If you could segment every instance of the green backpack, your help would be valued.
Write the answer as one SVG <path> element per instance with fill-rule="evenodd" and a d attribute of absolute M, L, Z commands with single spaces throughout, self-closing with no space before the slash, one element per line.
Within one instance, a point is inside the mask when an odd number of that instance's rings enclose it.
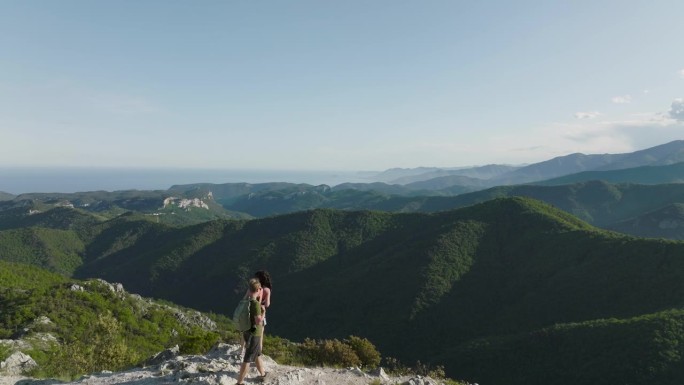
<path fill-rule="evenodd" d="M 233 316 L 233 320 L 236 326 L 237 330 L 242 332 L 250 330 L 252 326 L 250 314 L 250 298 L 243 298 L 238 304 L 234 311 Z"/>

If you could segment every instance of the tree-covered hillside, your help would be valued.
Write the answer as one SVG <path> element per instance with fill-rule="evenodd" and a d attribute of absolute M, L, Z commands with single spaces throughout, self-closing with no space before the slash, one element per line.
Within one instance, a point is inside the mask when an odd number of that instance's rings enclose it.
<path fill-rule="evenodd" d="M 81 258 L 85 249 L 85 245 L 75 232 L 71 231 L 37 227 L 26 228 L 0 231 L 0 260 L 25 263 L 45 268 L 68 276 L 73 274 L 77 267 L 81 266 Z"/>
<path fill-rule="evenodd" d="M 381 249 L 366 244 L 352 253 L 335 255 L 312 269 L 283 277 L 279 283 L 281 300 L 271 313 L 274 331 L 292 337 L 353 333 L 366 333 L 385 353 L 409 360 L 414 352 L 439 351 L 433 361 L 446 365 L 449 373 L 471 380 L 497 384 L 540 382 L 540 370 L 534 364 L 545 360 L 546 351 L 531 352 L 538 355 L 525 366 L 511 356 L 509 364 L 503 361 L 481 364 L 485 369 L 464 371 L 460 346 L 471 346 L 473 341 L 529 333 L 550 326 L 608 318 L 627 319 L 681 306 L 684 296 L 684 243 L 636 239 L 593 229 L 554 209 L 524 200 L 501 200 L 453 212 L 436 214 L 423 221 L 422 226 L 408 230 Z M 583 363 L 589 363 L 598 352 L 590 349 L 579 352 L 569 345 L 567 353 L 561 345 L 545 370 L 551 372 L 566 354 L 572 354 L 578 373 Z M 636 355 L 626 362 L 624 355 L 605 361 L 603 370 L 620 371 L 625 365 L 641 371 L 652 370 Z M 683 362 L 663 357 L 653 376 L 662 380 L 664 373 Z M 514 345 L 497 346 L 483 345 L 479 353 L 483 359 L 503 348 L 514 355 Z M 683 334 L 674 334 L 666 344 L 684 343 Z M 607 327 L 604 340 L 624 335 Z M 648 336 L 635 336 L 632 341 L 641 349 L 640 339 Z M 595 343 L 594 349 L 609 348 Z M 557 379 L 553 383 L 574 383 Z M 649 335 L 659 331 L 648 330 Z"/>
<path fill-rule="evenodd" d="M 199 196 L 195 193 L 191 192 L 185 195 L 181 194 L 176 194 L 170 191 L 149 191 L 127 190 L 113 192 L 99 191 L 72 193 L 40 193 L 22 194 L 10 200 L 0 201 L 0 229 L 27 225 L 31 222 L 39 222 L 38 218 L 51 211 L 54 219 L 59 209 L 71 209 L 89 217 L 91 222 L 111 219 L 123 214 L 130 212 L 146 215 L 150 221 L 182 226 L 218 219 L 249 218 L 248 214 L 229 211 L 214 200 L 211 193 Z"/>
<path fill-rule="evenodd" d="M 227 335 L 234 332 L 230 323 L 223 320 L 219 328 L 215 321 L 198 312 L 148 300 L 129 294 L 120 286 L 97 280 L 79 281 L 55 274 L 34 266 L 0 261 L 0 334 L 2 353 L 14 350 L 21 350 L 35 359 L 39 366 L 33 374 L 40 376 L 55 376 L 67 378 L 103 370 L 118 370 L 141 364 L 153 354 L 177 344 L 184 353 L 203 353 L 218 340 L 220 330 Z"/>
<path fill-rule="evenodd" d="M 411 200 L 407 198 L 395 198 L 384 203 L 391 210 L 406 210 L 424 212 L 433 212 L 463 207 L 498 198 L 519 196 L 540 200 L 552 205 L 596 226 L 610 229 L 613 225 L 665 207 L 672 204 L 684 202 L 684 184 L 639 185 L 635 184 L 612 184 L 601 181 L 591 181 L 567 185 L 553 186 L 522 185 L 516 186 L 503 186 L 452 197 L 426 197 L 421 200 Z M 658 232 L 657 228 L 646 229 L 624 227 L 620 230 L 632 235 L 641 236 L 674 237 L 675 240 L 684 235 L 684 229 L 680 229 L 678 233 Z"/>
<path fill-rule="evenodd" d="M 639 239 L 599 230 L 566 213 L 541 202 L 523 198 L 499 199 L 458 210 L 426 214 L 401 214 L 317 210 L 247 221 L 215 221 L 183 228 L 170 227 L 131 216 L 103 223 L 87 246 L 77 277 L 100 277 L 125 284 L 129 290 L 148 296 L 168 299 L 187 306 L 228 314 L 243 292 L 245 279 L 254 271 L 266 267 L 274 276 L 274 306 L 269 312 L 269 332 L 300 341 L 305 338 L 343 338 L 351 334 L 369 338 L 386 354 L 410 362 L 419 359 L 446 366 L 451 377 L 467 374 L 469 380 L 491 379 L 490 383 L 524 383 L 502 381 L 508 376 L 531 379 L 539 377 L 538 368 L 521 366 L 514 359 L 497 370 L 499 378 L 476 366 L 466 372 L 459 363 L 465 353 L 486 357 L 501 349 L 511 349 L 526 340 L 519 337 L 558 325 L 580 324 L 605 319 L 621 320 L 614 325 L 635 322 L 648 330 L 643 333 L 657 333 L 657 323 L 638 323 L 639 317 L 675 308 L 684 302 L 684 243 Z M 655 358 L 659 366 L 652 378 L 661 378 L 680 361 Z M 543 360 L 547 350 L 529 350 L 531 362 L 544 362 L 552 368 L 559 362 Z M 606 339 L 624 332 L 604 322 Z M 619 370 L 626 357 L 604 362 L 612 370 Z M 650 370 L 637 358 L 627 364 L 639 370 Z M 557 351 L 583 363 L 573 347 L 570 352 Z M 583 328 L 561 327 L 562 334 L 566 330 L 581 332 Z M 659 345 L 643 346 L 656 352 Z M 668 343 L 680 341 L 676 333 Z"/>
<path fill-rule="evenodd" d="M 684 240 L 684 203 L 674 203 L 653 211 L 648 212 L 630 219 L 612 224 L 608 228 L 612 230 L 624 233 L 634 233 L 644 237 L 659 238 L 664 238 L 680 240 Z"/>
<path fill-rule="evenodd" d="M 504 197 L 522 196 L 541 200 L 570 213 L 596 226 L 609 228 L 613 225 L 665 207 L 669 205 L 684 202 L 684 184 L 677 183 L 653 185 L 625 184 L 613 184 L 602 181 L 589 181 L 557 186 L 525 185 L 502 186 L 480 191 L 453 196 L 408 195 L 400 196 L 384 192 L 404 188 L 400 186 L 375 187 L 375 189 L 354 185 L 348 185 L 344 188 L 322 189 L 318 187 L 299 185 L 278 190 L 266 189 L 240 197 L 232 197 L 229 203 L 225 203 L 227 209 L 247 213 L 252 216 L 261 217 L 284 214 L 311 209 L 326 208 L 349 210 L 376 210 L 392 212 L 432 212 L 450 210 Z M 678 239 L 684 236 L 684 227 L 675 232 L 661 231 L 657 228 L 620 227 L 629 234 L 640 236 L 656 236 Z"/>
<path fill-rule="evenodd" d="M 91 227 L 95 224 L 131 212 L 143 215 L 150 221 L 177 226 L 185 226 L 220 219 L 248 219 L 254 217 L 265 217 L 321 208 L 347 210 L 375 210 L 393 212 L 432 212 L 456 209 L 496 198 L 518 196 L 524 196 L 544 201 L 572 214 L 596 226 L 609 229 L 618 229 L 632 235 L 684 239 L 684 228 L 663 231 L 658 227 L 647 227 L 647 221 L 638 226 L 615 226 L 621 223 L 674 204 L 684 203 L 684 184 L 678 183 L 650 185 L 632 184 L 614 184 L 603 181 L 592 180 L 562 185 L 524 185 L 502 186 L 468 193 L 472 188 L 457 185 L 436 190 L 414 190 L 406 186 L 379 183 L 357 184 L 344 184 L 331 188 L 325 185 L 315 186 L 305 184 L 277 183 L 248 184 L 244 183 L 177 185 L 166 191 L 147 191 L 89 192 L 69 194 L 25 194 L 8 201 L 0 201 L 0 230 L 30 226 L 55 227 L 60 219 L 77 227 Z M 619 180 L 656 181 L 663 175 L 669 175 L 665 180 L 677 180 L 682 163 L 666 166 L 609 171 L 590 175 L 623 175 Z M 444 184 L 454 176 L 425 183 Z M 75 218 L 61 219 L 70 216 L 80 216 L 80 222 Z M 638 178 L 639 174 L 651 179 Z"/>
<path fill-rule="evenodd" d="M 595 180 L 600 180 L 612 183 L 658 184 L 673 183 L 680 183 L 684 182 L 684 162 L 669 165 L 657 166 L 645 166 L 627 169 L 604 171 L 587 171 L 547 180 L 535 183 L 542 185 L 559 185 L 570 184 Z"/>
<path fill-rule="evenodd" d="M 559 370 L 564 358 L 577 367 L 593 364 L 598 349 L 623 349 L 608 344 L 611 338 L 626 338 L 624 324 L 634 325 L 643 334 L 632 336 L 635 349 L 654 352 L 650 361 L 626 353 L 611 359 L 602 354 L 602 371 L 624 372 L 625 367 L 650 374 L 633 383 L 645 383 L 645 379 L 664 381 L 683 363 L 675 357 L 684 341 L 678 331 L 679 313 L 662 313 L 684 304 L 684 243 L 631 237 L 597 229 L 565 212 L 541 202 L 525 198 L 496 199 L 461 209 L 427 214 L 360 211 L 316 210 L 245 221 L 212 221 L 183 228 L 154 223 L 134 213 L 92 226 L 87 231 L 51 229 L 82 241 L 81 262 L 74 272 L 78 278 L 97 277 L 124 284 L 129 290 L 148 296 L 167 299 L 190 307 L 228 314 L 244 292 L 244 280 L 258 269 L 267 268 L 274 277 L 274 306 L 269 311 L 269 332 L 297 340 L 308 338 L 343 338 L 353 334 L 371 339 L 383 353 L 410 363 L 417 359 L 446 366 L 450 376 L 495 384 L 536 383 L 543 375 L 537 365 Z M 515 357 L 503 361 L 494 374 L 486 358 L 523 348 L 530 364 L 526 367 Z M 561 345 L 529 347 L 527 335 L 553 335 Z M 594 342 L 585 352 L 567 341 L 580 341 L 582 336 Z M 465 355 L 484 359 L 464 370 Z M 598 372 L 554 383 L 571 384 L 571 379 L 596 378 Z M 663 343 L 654 343 L 649 336 L 665 333 Z M 7 232 L 34 232 L 36 226 Z M 550 349 L 558 349 L 554 358 L 548 357 Z M 59 262 L 60 254 L 46 252 Z M 663 322 L 677 330 L 662 329 Z M 41 259 L 25 261 L 45 265 Z M 586 333 L 587 327 L 601 334 Z M 555 341 L 542 338 L 543 345 Z"/>

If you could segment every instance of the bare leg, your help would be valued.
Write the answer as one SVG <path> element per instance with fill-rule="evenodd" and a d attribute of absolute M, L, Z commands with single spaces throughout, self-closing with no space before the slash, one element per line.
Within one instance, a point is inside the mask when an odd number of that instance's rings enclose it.
<path fill-rule="evenodd" d="M 258 356 L 255 361 L 256 366 L 257 370 L 258 371 L 260 376 L 264 377 L 266 373 L 263 366 L 263 362 L 262 361 L 261 356 Z"/>
<path fill-rule="evenodd" d="M 238 384 L 242 384 L 245 377 L 249 368 L 250 364 L 251 363 L 242 363 L 238 376 L 237 381 Z"/>

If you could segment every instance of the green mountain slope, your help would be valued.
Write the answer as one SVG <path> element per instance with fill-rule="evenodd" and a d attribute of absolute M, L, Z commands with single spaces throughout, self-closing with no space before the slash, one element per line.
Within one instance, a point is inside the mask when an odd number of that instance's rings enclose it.
<path fill-rule="evenodd" d="M 37 266 L 69 276 L 82 264 L 81 256 L 85 249 L 85 244 L 74 231 L 41 228 L 37 227 L 28 227 L 26 228 L 0 231 L 0 260 L 25 263 Z"/>
<path fill-rule="evenodd" d="M 363 190 L 351 185 L 355 189 L 336 189 L 328 190 L 312 187 L 305 189 L 300 184 L 295 191 L 290 189 L 279 191 L 267 190 L 235 199 L 226 207 L 230 210 L 244 212 L 257 217 L 285 214 L 298 211 L 320 208 L 327 208 L 347 210 L 377 210 L 393 212 L 434 212 L 459 208 L 501 197 L 524 196 L 544 201 L 555 206 L 597 226 L 607 228 L 615 224 L 664 207 L 671 204 L 684 202 L 684 184 L 639 185 L 633 184 L 613 184 L 602 181 L 589 181 L 565 185 L 553 186 L 528 185 L 502 186 L 455 196 L 398 196 L 371 190 Z M 621 230 L 633 235 L 642 236 L 657 236 L 677 239 L 684 234 L 684 228 L 679 232 L 658 232 L 657 228 L 652 231 L 644 229 L 626 227 Z"/>
<path fill-rule="evenodd" d="M 412 345 L 427 349 L 435 344 L 458 344 L 474 337 L 523 331 L 563 322 L 575 322 L 599 318 L 635 316 L 673 306 L 684 298 L 684 284 L 671 285 L 684 274 L 649 264 L 683 264 L 684 244 L 637 240 L 595 230 L 562 212 L 523 200 L 500 200 L 458 211 L 438 214 L 422 218 L 419 227 L 406 227 L 403 232 L 394 232 L 392 242 L 382 238 L 381 244 L 392 246 L 381 249 L 371 243 L 346 254 L 339 254 L 310 269 L 281 279 L 286 304 L 272 311 L 273 317 L 282 317 L 274 327 L 293 337 L 316 336 L 321 333 L 367 332 L 387 353 L 401 355 Z M 372 296 L 375 300 L 361 301 L 359 312 L 350 312 L 360 298 Z M 393 315 L 390 323 L 383 317 L 368 316 L 374 313 Z M 643 255 L 660 257 L 661 261 L 643 260 Z M 299 326 L 314 318 L 318 321 L 304 328 Z M 424 325 L 431 325 L 429 335 L 421 331 Z M 650 299 L 649 294 L 661 291 L 662 296 Z M 396 339 L 397 334 L 411 337 Z"/>
<path fill-rule="evenodd" d="M 81 210 L 62 207 L 48 208 L 44 211 L 38 210 L 36 205 L 29 205 L 30 208 L 24 207 L 19 207 L 0 211 L 0 229 L 7 229 L 27 227 L 41 227 L 66 230 L 74 230 L 80 232 L 86 232 L 90 228 L 101 222 L 101 218 Z"/>
<path fill-rule="evenodd" d="M 664 238 L 684 240 L 684 204 L 680 203 L 676 203 L 664 207 L 660 209 L 645 213 L 634 218 L 607 226 L 612 230 L 624 233 L 638 234 L 643 237 Z"/>
<path fill-rule="evenodd" d="M 439 361 L 448 360 L 453 371 L 465 378 L 475 379 L 486 384 L 517 384 L 530 383 L 570 385 L 575 384 L 595 384 L 600 385 L 623 384 L 680 384 L 684 374 L 684 362 L 681 357 L 684 340 L 684 311 L 677 309 L 623 319 L 612 318 L 565 324 L 559 324 L 529 332 L 479 339 L 454 347 L 440 357 Z"/>
<path fill-rule="evenodd" d="M 578 217 L 596 226 L 610 228 L 614 224 L 637 217 L 645 213 L 656 210 L 675 203 L 684 202 L 684 184 L 641 185 L 631 184 L 620 184 L 616 185 L 601 181 L 590 181 L 570 185 L 550 186 L 523 185 L 515 186 L 503 186 L 452 197 L 425 197 L 421 199 L 393 198 L 385 202 L 384 206 L 391 210 L 406 211 L 433 212 L 463 207 L 497 198 L 518 196 L 531 198 L 543 201 Z M 654 233 L 647 233 L 638 228 L 621 227 L 620 230 L 636 236 L 646 236 Z M 678 238 L 682 233 L 675 234 L 663 232 L 657 236 Z"/>
<path fill-rule="evenodd" d="M 341 338 L 354 334 L 371 339 L 383 353 L 412 363 L 415 359 L 445 366 L 450 376 L 494 384 L 545 383 L 549 372 L 576 371 L 576 375 L 555 379 L 558 384 L 596 383 L 607 384 L 631 378 L 635 384 L 664 383 L 681 368 L 684 352 L 679 309 L 684 301 L 684 243 L 650 239 L 639 239 L 596 229 L 572 215 L 541 202 L 525 198 L 505 198 L 454 210 L 426 214 L 316 210 L 247 221 L 214 221 L 181 228 L 155 223 L 133 214 L 96 225 L 83 253 L 83 264 L 76 272 L 77 277 L 99 277 L 124 284 L 130 291 L 228 315 L 243 294 L 245 281 L 255 270 L 267 268 L 275 279 L 273 306 L 269 311 L 268 332 L 296 340 L 307 338 Z M 615 191 L 607 184 L 598 196 L 615 197 Z M 600 382 L 600 373 L 616 372 Z"/>
<path fill-rule="evenodd" d="M 0 201 L 0 229 L 15 225 L 10 221 L 20 219 L 27 216 L 48 211 L 55 208 L 69 209 L 76 209 L 83 213 L 88 213 L 101 220 L 114 218 L 127 212 L 134 212 L 146 215 L 153 221 L 175 225 L 188 225 L 217 219 L 250 218 L 247 214 L 228 211 L 213 199 L 213 195 L 208 192 L 201 196 L 197 191 L 191 191 L 186 194 L 179 194 L 175 191 L 150 191 L 127 190 L 113 192 L 99 191 L 72 193 L 40 193 L 22 194 L 9 201 Z"/>
<path fill-rule="evenodd" d="M 541 185 L 557 185 L 570 184 L 595 180 L 600 180 L 612 183 L 658 184 L 673 183 L 680 183 L 684 182 L 684 162 L 662 166 L 645 166 L 620 170 L 602 171 L 588 171 L 534 183 Z"/>
<path fill-rule="evenodd" d="M 308 268 L 344 249 L 350 249 L 388 226 L 391 214 L 371 213 L 351 213 L 322 210 L 292 214 L 287 216 L 247 221 L 215 221 L 180 229 L 158 226 L 151 227 L 147 221 L 134 221 L 110 227 L 87 250 L 87 263 L 77 274 L 82 277 L 97 276 L 113 281 L 123 282 L 134 291 L 149 296 L 164 298 L 205 310 L 224 311 L 216 306 L 215 297 L 197 294 L 210 292 L 230 296 L 241 290 L 246 279 L 257 266 L 267 266 L 283 274 Z"/>
<path fill-rule="evenodd" d="M 21 339 L 22 343 L 16 348 L 30 354 L 41 367 L 37 375 L 72 377 L 103 370 L 118 370 L 141 364 L 155 353 L 177 344 L 187 353 L 205 352 L 219 337 L 217 323 L 198 312 L 153 302 L 127 293 L 120 287 L 100 281 L 78 281 L 29 265 L 0 261 L 0 301 L 2 313 L 0 320 L 0 339 Z M 224 332 L 232 333 L 232 326 L 224 322 L 221 326 Z"/>
<path fill-rule="evenodd" d="M 533 333 L 549 327 L 605 319 L 628 320 L 680 306 L 684 301 L 684 244 L 659 240 L 637 239 L 595 229 L 573 216 L 538 201 L 516 198 L 495 200 L 458 210 L 428 214 L 399 214 L 318 210 L 256 220 L 235 222 L 217 221 L 181 229 L 134 220 L 109 226 L 89 247 L 85 264 L 78 276 L 99 276 L 121 282 L 136 292 L 215 312 L 229 313 L 244 291 L 244 280 L 255 270 L 266 267 L 276 279 L 273 308 L 269 310 L 269 331 L 292 339 L 315 338 L 340 338 L 353 334 L 370 338 L 383 353 L 408 361 L 419 359 L 446 366 L 451 376 L 458 377 L 461 366 L 454 364 L 480 340 Z M 500 369 L 500 378 L 525 373 L 533 383 L 539 374 L 531 363 L 542 362 L 547 351 L 531 352 L 530 366 L 513 365 Z M 490 341 L 476 353 L 485 356 L 503 348 Z M 481 371 L 473 370 L 471 379 L 490 378 Z M 635 359 L 629 365 L 646 370 L 644 363 Z M 608 366 L 616 370 L 621 364 L 615 359 Z M 517 379 L 497 383 L 527 383 Z M 522 343 L 512 337 L 509 347 Z M 557 354 L 580 354 L 560 350 Z"/>

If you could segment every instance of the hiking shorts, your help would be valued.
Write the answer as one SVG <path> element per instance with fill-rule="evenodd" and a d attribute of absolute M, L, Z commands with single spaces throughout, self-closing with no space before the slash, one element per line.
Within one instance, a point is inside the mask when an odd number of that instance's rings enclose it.
<path fill-rule="evenodd" d="M 245 352 L 243 362 L 246 363 L 251 363 L 255 362 L 257 358 L 261 355 L 261 336 L 256 336 L 248 331 L 243 333 L 243 338 L 245 342 Z"/>

